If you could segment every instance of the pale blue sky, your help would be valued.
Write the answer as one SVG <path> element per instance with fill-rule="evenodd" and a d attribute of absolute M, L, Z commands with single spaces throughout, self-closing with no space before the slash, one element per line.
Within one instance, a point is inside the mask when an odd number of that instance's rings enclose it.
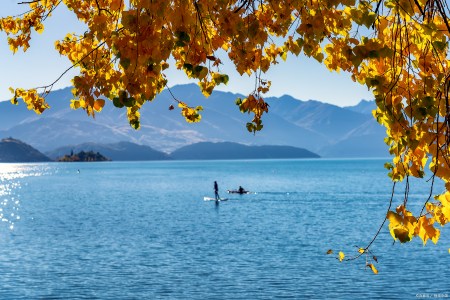
<path fill-rule="evenodd" d="M 44 33 L 40 35 L 36 33 L 33 36 L 30 49 L 25 53 L 19 51 L 13 56 L 6 41 L 5 33 L 0 33 L 0 99 L 4 100 L 12 98 L 8 87 L 18 87 L 29 88 L 46 85 L 52 82 L 70 66 L 68 59 L 59 55 L 54 48 L 54 40 L 63 38 L 67 32 L 83 32 L 83 26 L 79 24 L 74 15 L 64 9 L 59 8 L 52 17 L 46 20 Z M 274 66 L 264 77 L 273 82 L 269 96 L 280 96 L 284 94 L 288 94 L 298 99 L 305 100 L 313 99 L 341 106 L 355 105 L 362 99 L 372 99 L 372 95 L 365 87 L 353 82 L 347 73 L 332 73 L 313 59 L 302 57 L 289 56 L 287 61 Z M 227 64 L 220 70 L 230 75 L 230 81 L 227 86 L 221 85 L 216 90 L 228 91 L 245 94 L 250 93 L 254 87 L 254 77 L 245 76 L 240 77 L 231 64 Z M 18 0 L 3 0 L 0 16 L 13 15 L 24 11 L 27 6 L 17 5 Z M 172 69 L 167 72 L 170 86 L 181 83 L 196 82 L 190 80 L 180 71 Z M 71 85 L 70 79 L 76 74 L 76 69 L 66 74 L 55 86 L 55 90 Z M 225 62 L 225 56 L 220 58 Z"/>

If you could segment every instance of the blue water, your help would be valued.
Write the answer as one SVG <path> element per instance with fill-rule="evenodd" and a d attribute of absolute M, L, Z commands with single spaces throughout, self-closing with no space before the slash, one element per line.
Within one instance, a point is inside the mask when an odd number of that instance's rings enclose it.
<path fill-rule="evenodd" d="M 341 264 L 335 257 L 340 250 L 350 256 L 372 239 L 384 217 L 389 200 L 392 186 L 383 167 L 384 160 L 258 160 L 250 161 L 137 162 L 20 164 L 0 164 L 0 200 L 2 221 L 0 225 L 0 299 L 271 299 L 275 298 L 298 299 L 414 299 L 418 296 L 450 297 L 450 229 L 444 227 L 438 245 L 429 242 L 425 248 L 420 240 L 407 244 L 394 243 L 386 226 L 371 249 L 379 262 L 375 264 L 380 274 L 375 275 L 365 267 L 365 257 Z M 409 196 L 410 207 L 417 211 L 428 196 L 429 190 L 424 184 L 413 184 Z M 203 196 L 213 197 L 213 181 L 218 180 L 220 195 L 231 199 L 216 206 L 214 202 L 203 202 Z M 240 186 L 257 193 L 248 195 L 229 195 L 224 191 Z M 403 202 L 403 189 L 399 187 L 395 203 Z M 442 192 L 442 186 L 435 185 L 435 193 Z M 326 255 L 327 249 L 334 249 L 335 255 Z"/>

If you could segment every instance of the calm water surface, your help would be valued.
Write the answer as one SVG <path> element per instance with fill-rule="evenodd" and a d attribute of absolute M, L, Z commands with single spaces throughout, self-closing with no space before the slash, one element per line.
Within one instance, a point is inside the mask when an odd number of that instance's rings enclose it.
<path fill-rule="evenodd" d="M 443 228 L 441 240 L 436 246 L 430 242 L 425 248 L 419 240 L 403 245 L 393 242 L 386 226 L 372 248 L 379 261 L 376 265 L 380 273 L 375 275 L 365 267 L 365 258 L 343 264 L 326 253 L 328 249 L 341 250 L 349 255 L 370 241 L 385 215 L 392 187 L 383 168 L 383 160 L 265 160 L 261 161 L 220 161 L 109 163 L 0 164 L 0 216 L 4 219 L 0 224 L 0 299 L 271 299 L 275 298 L 298 299 L 414 299 L 418 296 L 450 297 L 450 228 Z M 413 185 L 409 200 L 413 209 L 420 210 L 420 204 L 413 205 L 414 201 L 425 201 L 429 192 L 425 185 Z M 204 196 L 213 197 L 213 181 L 218 180 L 221 197 L 231 197 L 218 205 L 203 201 Z M 240 185 L 257 193 L 248 195 L 228 195 L 224 192 Z M 400 186 L 395 202 L 402 202 L 402 190 Z M 442 186 L 436 186 L 436 193 L 442 191 Z"/>

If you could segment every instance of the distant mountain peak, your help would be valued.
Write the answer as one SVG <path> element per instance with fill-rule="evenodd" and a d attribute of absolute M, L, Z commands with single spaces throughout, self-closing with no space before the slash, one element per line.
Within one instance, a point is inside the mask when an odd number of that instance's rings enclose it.
<path fill-rule="evenodd" d="M 375 101 L 362 99 L 359 103 L 353 106 L 347 106 L 343 108 L 351 111 L 360 113 L 364 114 L 368 114 L 371 115 L 373 110 L 377 108 L 376 107 Z"/>
<path fill-rule="evenodd" d="M 13 137 L 9 137 L 1 139 L 1 142 L 17 143 L 23 144 L 21 143 L 24 143 L 20 141 L 20 140 L 12 138 Z"/>

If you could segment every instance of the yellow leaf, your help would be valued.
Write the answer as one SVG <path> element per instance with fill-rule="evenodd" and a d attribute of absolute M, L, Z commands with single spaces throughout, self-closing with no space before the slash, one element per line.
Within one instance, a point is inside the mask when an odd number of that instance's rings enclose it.
<path fill-rule="evenodd" d="M 419 220 L 417 227 L 416 232 L 418 231 L 419 238 L 420 237 L 423 241 L 424 246 L 429 238 L 433 241 L 432 242 L 436 244 L 439 238 L 440 234 L 440 230 L 435 228 L 424 215 Z"/>
<path fill-rule="evenodd" d="M 341 250 L 339 253 L 338 259 L 339 257 L 339 261 L 341 261 L 342 262 L 345 257 L 345 255 Z"/>
<path fill-rule="evenodd" d="M 324 54 L 322 53 L 318 53 L 314 55 L 314 57 L 318 62 L 322 63 L 322 62 L 324 58 Z"/>
<path fill-rule="evenodd" d="M 397 213 L 389 211 L 386 218 L 390 221 L 389 225 L 389 229 L 391 234 L 394 239 L 398 239 L 401 243 L 410 242 L 414 234 L 414 229 L 415 229 L 414 225 L 416 220 L 403 206 L 397 207 Z"/>
<path fill-rule="evenodd" d="M 11 43 L 10 44 L 10 49 L 13 53 L 14 54 L 17 52 L 18 48 L 15 44 Z"/>
<path fill-rule="evenodd" d="M 370 267 L 374 274 L 378 274 L 378 270 L 376 269 L 374 265 L 369 263 L 369 264 L 366 265 L 369 267 Z"/>
<path fill-rule="evenodd" d="M 41 23 L 40 23 L 36 25 L 35 28 L 36 32 L 40 34 L 44 31 L 44 25 Z"/>
<path fill-rule="evenodd" d="M 77 100 L 71 100 L 71 102 L 70 106 L 72 109 L 76 109 L 80 108 L 80 102 Z"/>
<path fill-rule="evenodd" d="M 365 253 L 365 249 L 361 248 L 359 248 L 358 252 L 362 254 Z"/>
<path fill-rule="evenodd" d="M 389 226 L 395 227 L 396 226 L 402 223 L 402 219 L 397 213 L 390 211 L 387 214 L 387 218 L 390 222 Z"/>
<path fill-rule="evenodd" d="M 199 73 L 197 77 L 197 78 L 201 80 L 201 79 L 205 78 L 208 74 L 209 70 L 207 69 L 209 68 L 203 67 Z"/>

